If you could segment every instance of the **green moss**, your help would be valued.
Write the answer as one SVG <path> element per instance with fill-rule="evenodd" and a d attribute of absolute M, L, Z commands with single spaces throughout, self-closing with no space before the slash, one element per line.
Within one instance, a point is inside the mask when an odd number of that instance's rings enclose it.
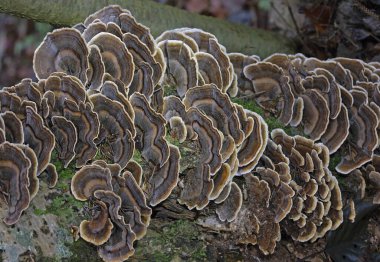
<path fill-rule="evenodd" d="M 96 248 L 96 247 L 88 243 L 81 239 L 79 239 L 79 240 L 72 243 L 65 243 L 65 244 L 73 255 L 66 261 L 74 262 L 91 261 L 97 262 L 98 261 L 102 261 L 102 260 L 98 255 Z"/>
<path fill-rule="evenodd" d="M 236 98 L 231 98 L 232 101 L 244 107 L 244 108 L 254 112 L 258 114 L 263 117 L 268 126 L 268 130 L 271 131 L 275 129 L 280 128 L 284 130 L 287 134 L 292 136 L 297 135 L 304 135 L 302 131 L 298 128 L 294 128 L 290 126 L 286 126 L 277 119 L 276 117 L 272 116 L 268 116 L 267 117 L 268 113 L 265 113 L 264 109 L 259 106 L 255 101 L 256 100 L 245 98 L 238 98 L 234 97 Z"/>
<path fill-rule="evenodd" d="M 182 147 L 181 146 L 179 142 L 178 139 L 174 138 L 169 134 L 167 134 L 165 138 L 169 143 L 174 145 L 178 147 Z"/>
<path fill-rule="evenodd" d="M 179 261 L 183 260 L 194 261 L 205 261 L 207 257 L 205 243 L 199 237 L 201 234 L 196 225 L 190 221 L 186 220 L 179 220 L 171 222 L 157 220 L 151 223 L 152 226 L 148 228 L 148 234 L 141 240 L 138 243 L 134 257 L 132 257 L 132 261 Z"/>
<path fill-rule="evenodd" d="M 54 196 L 51 201 L 46 207 L 46 209 L 37 209 L 39 208 L 34 209 L 34 214 L 38 215 L 39 216 L 47 214 L 51 214 L 55 215 L 61 220 L 66 220 L 64 221 L 75 219 L 78 215 L 78 211 L 84 206 L 84 202 L 78 201 L 71 195 L 66 193 L 67 194 L 58 195 Z"/>
<path fill-rule="evenodd" d="M 176 97 L 177 93 L 177 87 L 174 85 L 165 85 L 163 86 L 164 94 L 165 98 L 166 96 L 175 95 Z"/>
<path fill-rule="evenodd" d="M 331 156 L 330 155 L 329 170 L 333 172 L 334 171 L 335 171 L 336 166 L 340 163 L 341 159 L 341 155 L 336 153 Z"/>
<path fill-rule="evenodd" d="M 140 151 L 136 149 L 135 148 L 134 153 L 132 157 L 132 159 L 141 165 L 142 164 L 144 160 L 143 159 Z"/>
<path fill-rule="evenodd" d="M 72 221 L 78 217 L 78 211 L 83 207 L 84 203 L 75 199 L 71 194 L 69 190 L 70 188 L 71 179 L 75 173 L 76 170 L 74 161 L 71 162 L 69 166 L 65 168 L 62 163 L 57 156 L 57 152 L 54 150 L 52 154 L 51 161 L 55 166 L 58 174 L 58 181 L 55 187 L 53 192 L 48 195 L 49 202 L 46 205 L 46 209 L 42 209 L 34 208 L 34 214 L 39 216 L 47 214 L 51 214 L 56 215 L 63 224 L 68 221 Z"/>
<path fill-rule="evenodd" d="M 249 110 L 255 112 L 263 117 L 264 117 L 264 109 L 259 106 L 253 99 L 248 99 L 233 97 L 235 98 L 231 98 L 232 102 L 236 103 L 244 107 L 244 108 Z"/>

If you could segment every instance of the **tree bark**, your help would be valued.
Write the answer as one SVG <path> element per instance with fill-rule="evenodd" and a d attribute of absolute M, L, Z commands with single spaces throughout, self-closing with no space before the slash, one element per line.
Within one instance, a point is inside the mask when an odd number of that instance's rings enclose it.
<path fill-rule="evenodd" d="M 228 52 L 240 52 L 249 55 L 258 55 L 263 58 L 277 52 L 288 53 L 295 53 L 295 45 L 293 41 L 273 32 L 258 29 L 254 29 L 247 26 L 235 24 L 215 18 L 190 13 L 180 9 L 146 0 L 0 0 L 0 12 L 11 14 L 17 16 L 55 25 L 70 26 L 83 21 L 88 15 L 105 6 L 111 4 L 117 4 L 131 11 L 138 21 L 151 29 L 152 34 L 156 37 L 165 30 L 182 27 L 194 27 L 202 29 L 215 34 L 219 41 L 226 47 Z"/>

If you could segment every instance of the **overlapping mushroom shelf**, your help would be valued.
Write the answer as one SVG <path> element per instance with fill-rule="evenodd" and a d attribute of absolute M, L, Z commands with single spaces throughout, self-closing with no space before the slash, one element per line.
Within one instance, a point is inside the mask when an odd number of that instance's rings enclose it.
<path fill-rule="evenodd" d="M 130 12 L 117 6 L 109 6 L 89 16 L 83 23 L 70 28 L 57 29 L 47 35 L 35 52 L 34 67 L 38 83 L 25 78 L 20 84 L 0 90 L 0 194 L 9 207 L 4 222 L 9 225 L 14 224 L 38 192 L 39 175 L 45 171 L 50 188 L 60 178 L 50 161 L 53 149 L 64 166 L 74 165 L 78 169 L 71 181 L 71 192 L 78 201 L 86 201 L 91 207 L 91 219 L 80 222 L 79 233 L 84 240 L 98 247 L 99 256 L 106 261 L 127 260 L 134 252 L 134 242 L 145 236 L 154 207 L 166 200 L 174 191 L 179 203 L 190 209 L 201 210 L 211 206 L 214 214 L 200 221 L 201 225 L 228 231 L 237 243 L 257 245 L 264 254 L 272 254 L 281 238 L 281 228 L 296 241 L 315 241 L 339 226 L 343 219 L 341 193 L 337 180 L 328 168 L 331 154 L 337 151 L 346 153 L 337 168 L 339 172 L 348 173 L 371 160 L 378 143 L 378 66 L 340 58 L 333 61 L 321 61 L 300 55 L 290 56 L 276 54 L 261 62 L 258 57 L 227 53 L 215 36 L 199 29 L 183 28 L 167 31 L 154 40 L 147 28 L 136 21 Z M 290 136 L 280 129 L 270 130 L 262 116 L 231 101 L 235 95 L 248 97 L 288 126 L 301 127 L 306 136 Z M 379 175 L 374 157 L 374 166 L 367 166 L 368 176 L 378 186 Z"/>
<path fill-rule="evenodd" d="M 374 152 L 378 147 L 379 102 L 379 72 L 377 63 L 366 63 L 360 60 L 344 58 L 339 58 L 323 61 L 313 58 L 307 58 L 300 54 L 295 55 L 275 54 L 261 61 L 257 59 L 234 53 L 232 61 L 234 65 L 238 70 L 239 96 L 245 96 L 252 97 L 260 107 L 276 116 L 283 124 L 298 128 L 309 138 L 315 141 L 320 141 L 328 147 L 331 155 L 337 152 L 341 157 L 341 161 L 336 167 L 336 171 L 343 174 L 347 174 L 366 163 L 372 160 Z"/>

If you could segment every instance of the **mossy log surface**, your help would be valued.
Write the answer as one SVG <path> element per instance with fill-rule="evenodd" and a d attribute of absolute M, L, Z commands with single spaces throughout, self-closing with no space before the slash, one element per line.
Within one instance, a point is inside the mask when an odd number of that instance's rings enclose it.
<path fill-rule="evenodd" d="M 151 29 L 152 34 L 156 37 L 164 31 L 175 28 L 184 27 L 193 27 L 202 29 L 215 34 L 219 41 L 226 47 L 228 52 L 241 52 L 246 54 L 257 55 L 263 58 L 276 52 L 291 53 L 295 53 L 295 45 L 293 41 L 273 32 L 251 28 L 247 26 L 235 24 L 222 20 L 191 13 L 180 9 L 147 0 L 38 0 L 2 0 L 0 3 L 0 12 L 6 13 L 42 22 L 56 25 L 71 26 L 82 21 L 90 14 L 110 4 L 117 4 L 131 11 L 138 21 Z"/>

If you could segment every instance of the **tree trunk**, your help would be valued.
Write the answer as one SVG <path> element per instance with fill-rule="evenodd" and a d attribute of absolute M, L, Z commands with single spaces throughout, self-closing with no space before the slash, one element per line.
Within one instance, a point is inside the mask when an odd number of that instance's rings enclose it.
<path fill-rule="evenodd" d="M 2 0 L 0 3 L 0 12 L 6 13 L 46 23 L 57 25 L 71 26 L 84 20 L 88 15 L 105 6 L 111 4 L 117 4 L 131 11 L 138 21 L 151 29 L 152 34 L 156 37 L 164 31 L 170 29 L 182 27 L 193 27 L 202 29 L 215 34 L 219 41 L 226 47 L 228 52 L 240 52 L 249 55 L 258 55 L 263 58 L 277 52 L 288 53 L 295 53 L 295 44 L 293 41 L 273 32 L 258 29 L 254 29 L 247 26 L 235 24 L 222 20 L 191 13 L 169 6 L 146 0 L 36 0 Z"/>

